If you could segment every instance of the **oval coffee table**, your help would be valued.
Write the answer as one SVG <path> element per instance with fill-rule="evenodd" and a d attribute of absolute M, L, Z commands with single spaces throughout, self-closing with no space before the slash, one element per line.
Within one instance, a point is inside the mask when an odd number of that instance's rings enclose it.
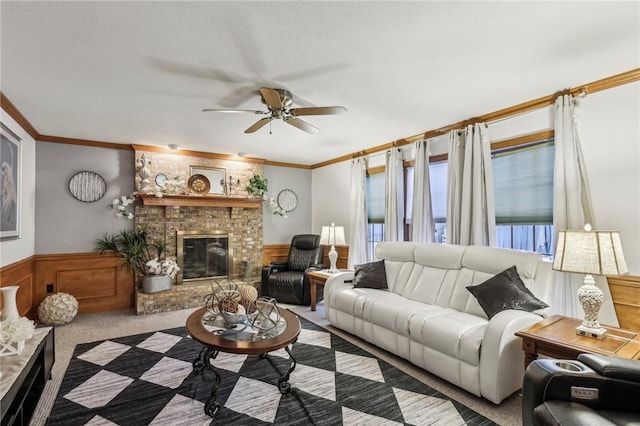
<path fill-rule="evenodd" d="M 210 396 L 204 405 L 204 412 L 213 418 L 221 407 L 216 400 L 217 390 L 221 380 L 221 375 L 211 366 L 211 359 L 215 359 L 219 352 L 239 354 L 259 355 L 262 359 L 270 352 L 284 348 L 291 359 L 291 366 L 278 380 L 278 389 L 284 395 L 292 389 L 288 380 L 296 365 L 296 361 L 288 346 L 297 340 L 301 327 L 299 319 L 293 314 L 287 310 L 280 310 L 281 319 L 273 329 L 265 331 L 254 329 L 250 324 L 242 324 L 230 327 L 226 326 L 222 318 L 211 313 L 205 308 L 200 308 L 189 316 L 186 323 L 187 330 L 194 340 L 204 345 L 199 355 L 193 362 L 194 370 L 199 372 L 206 369 L 215 373 L 215 378 Z"/>

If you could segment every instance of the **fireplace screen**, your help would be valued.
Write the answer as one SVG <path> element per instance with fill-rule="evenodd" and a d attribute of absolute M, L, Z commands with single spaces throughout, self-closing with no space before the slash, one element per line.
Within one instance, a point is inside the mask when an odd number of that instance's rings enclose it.
<path fill-rule="evenodd" d="M 203 231 L 177 231 L 177 250 L 178 264 L 181 269 L 178 276 L 178 283 L 201 280 L 225 278 L 228 277 L 232 268 L 232 250 L 229 243 L 232 238 L 232 234 L 220 234 Z"/>

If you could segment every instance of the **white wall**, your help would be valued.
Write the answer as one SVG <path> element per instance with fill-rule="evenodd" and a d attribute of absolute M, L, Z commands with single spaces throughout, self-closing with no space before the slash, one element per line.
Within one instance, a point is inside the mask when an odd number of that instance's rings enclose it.
<path fill-rule="evenodd" d="M 631 275 L 640 275 L 640 128 L 639 124 L 640 110 L 640 81 L 588 95 L 581 103 L 579 129 L 590 185 L 596 225 L 600 229 L 614 229 L 620 231 L 626 260 Z M 317 169 L 312 171 L 313 211 L 312 221 L 314 230 L 331 221 L 349 227 L 349 204 L 350 161 L 346 161 Z M 554 128 L 551 108 L 545 108 L 489 125 L 492 140 L 498 140 Z M 439 138 L 437 146 L 431 150 L 440 152 L 446 140 Z M 378 158 L 374 158 L 376 165 L 385 164 Z M 346 228 L 348 240 L 350 231 Z"/>
<path fill-rule="evenodd" d="M 339 163 L 330 165 L 312 170 L 312 203 L 313 207 L 312 218 L 312 228 L 315 233 L 320 233 L 323 225 L 329 225 L 333 222 L 338 226 L 344 226 L 347 245 L 350 245 L 351 240 L 350 217 L 351 210 L 350 203 L 350 175 L 351 161 L 346 161 Z"/>
<path fill-rule="evenodd" d="M 134 189 L 134 152 L 130 151 L 42 142 L 38 142 L 36 148 L 37 155 L 36 196 L 37 200 L 35 250 L 37 254 L 88 252 L 93 250 L 95 240 L 107 233 L 113 233 L 133 226 L 133 221 L 115 217 L 115 212 L 108 207 L 114 198 L 132 193 Z M 81 202 L 74 198 L 69 191 L 68 184 L 71 177 L 79 171 L 91 171 L 99 174 L 106 180 L 107 188 L 105 196 L 96 202 Z"/>
<path fill-rule="evenodd" d="M 18 125 L 3 108 L 0 115 L 0 121 L 21 139 L 21 167 L 19 179 L 21 179 L 21 212 L 20 216 L 21 226 L 21 237 L 17 239 L 11 239 L 0 241 L 0 266 L 5 266 L 29 257 L 35 254 L 35 222 L 36 200 L 35 190 L 36 184 L 36 160 L 35 141 L 27 132 Z"/>
<path fill-rule="evenodd" d="M 311 227 L 311 212 L 312 208 L 311 191 L 311 171 L 306 169 L 272 166 L 264 165 L 263 174 L 268 180 L 268 197 L 277 198 L 279 192 L 284 189 L 291 189 L 296 193 L 298 200 L 298 206 L 292 211 L 287 213 L 287 218 L 272 214 L 271 208 L 265 203 L 263 210 L 263 244 L 269 244 L 290 243 L 293 236 L 299 234 L 313 233 Z"/>
<path fill-rule="evenodd" d="M 596 228 L 606 230 L 619 230 L 625 257 L 631 275 L 640 275 L 640 82 L 634 83 L 589 95 L 582 102 L 579 130 L 591 191 Z"/>

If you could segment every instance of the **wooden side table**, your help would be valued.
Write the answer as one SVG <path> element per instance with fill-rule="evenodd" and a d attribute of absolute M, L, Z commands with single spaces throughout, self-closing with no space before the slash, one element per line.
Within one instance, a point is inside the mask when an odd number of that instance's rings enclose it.
<path fill-rule="evenodd" d="M 583 320 L 558 315 L 554 315 L 514 334 L 522 338 L 525 355 L 525 368 L 540 355 L 558 359 L 576 359 L 580 353 L 593 353 L 638 360 L 640 359 L 640 333 L 613 327 L 604 326 L 608 334 L 601 340 L 584 336 L 576 335 L 575 329 Z"/>
<path fill-rule="evenodd" d="M 310 288 L 310 295 L 311 311 L 316 311 L 316 300 L 317 288 L 318 286 L 323 287 L 326 281 L 331 274 L 325 271 L 311 271 L 306 274 L 309 280 Z"/>

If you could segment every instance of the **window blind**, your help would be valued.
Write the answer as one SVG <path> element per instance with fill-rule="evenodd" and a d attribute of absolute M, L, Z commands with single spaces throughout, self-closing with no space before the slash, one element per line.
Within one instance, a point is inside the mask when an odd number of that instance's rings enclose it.
<path fill-rule="evenodd" d="M 545 141 L 538 144 L 493 155 L 492 161 L 494 189 L 496 224 L 549 224 L 553 222 L 553 182 L 554 146 L 552 141 Z"/>
<path fill-rule="evenodd" d="M 368 222 L 371 223 L 384 223 L 385 205 L 385 173 L 375 173 L 367 176 L 367 190 L 366 199 Z"/>

